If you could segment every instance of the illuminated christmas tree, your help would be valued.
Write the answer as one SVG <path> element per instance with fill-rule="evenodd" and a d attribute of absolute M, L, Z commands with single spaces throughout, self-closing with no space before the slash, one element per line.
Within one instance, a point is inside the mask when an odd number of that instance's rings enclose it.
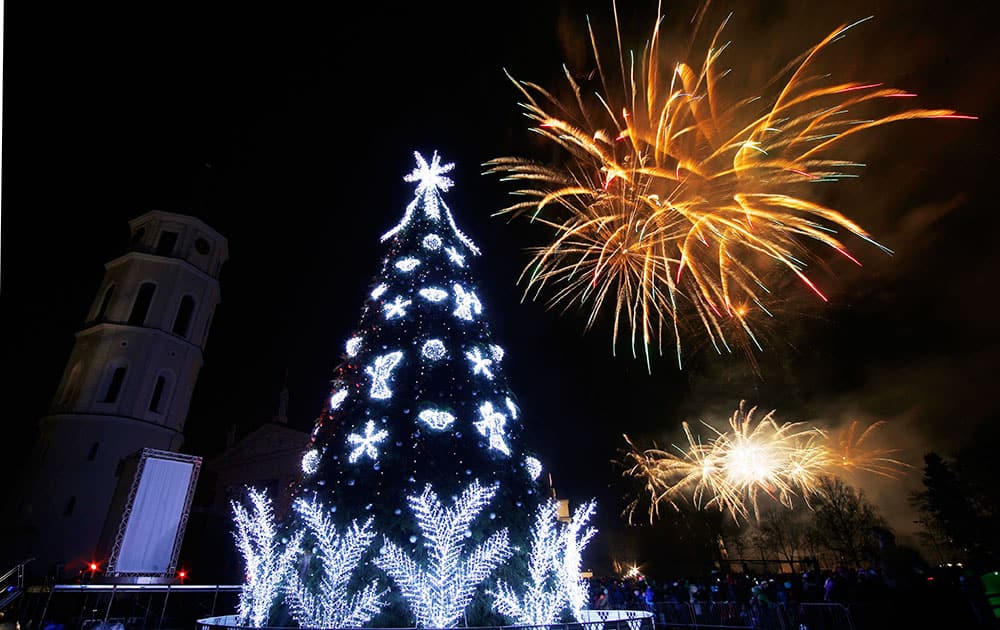
<path fill-rule="evenodd" d="M 514 550 L 529 548 L 535 508 L 547 499 L 539 480 L 543 466 L 522 444 L 522 417 L 504 373 L 504 350 L 489 330 L 487 302 L 475 282 L 473 268 L 481 250 L 460 229 L 442 196 L 454 183 L 445 175 L 453 169 L 434 154 L 429 163 L 417 152 L 417 167 L 404 179 L 416 185 L 415 195 L 398 224 L 380 237 L 386 252 L 380 271 L 369 288 L 356 329 L 346 338 L 341 362 L 335 369 L 328 405 L 314 428 L 310 448 L 302 460 L 302 477 L 294 492 L 296 498 L 329 507 L 331 520 L 338 529 L 369 521 L 382 538 L 372 544 L 372 553 L 358 583 L 379 575 L 390 585 L 389 605 L 372 625 L 443 625 L 493 623 L 490 583 L 503 577 L 510 583 L 520 583 L 527 572 L 527 560 Z"/>

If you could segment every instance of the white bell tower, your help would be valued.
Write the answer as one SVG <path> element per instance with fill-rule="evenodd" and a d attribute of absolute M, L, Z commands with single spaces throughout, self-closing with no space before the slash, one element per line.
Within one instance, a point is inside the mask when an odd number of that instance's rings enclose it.
<path fill-rule="evenodd" d="M 127 253 L 106 263 L 104 277 L 83 327 L 79 332 L 48 414 L 40 420 L 38 443 L 20 502 L 18 539 L 26 557 L 35 557 L 34 571 L 48 573 L 58 563 L 64 564 L 64 574 L 71 576 L 91 561 L 101 564 L 107 559 L 94 557 L 124 460 L 145 448 L 177 452 L 183 443 L 184 423 L 203 358 L 203 351 L 215 309 L 220 300 L 219 272 L 228 255 L 226 239 L 196 217 L 153 210 L 130 221 L 131 244 Z"/>

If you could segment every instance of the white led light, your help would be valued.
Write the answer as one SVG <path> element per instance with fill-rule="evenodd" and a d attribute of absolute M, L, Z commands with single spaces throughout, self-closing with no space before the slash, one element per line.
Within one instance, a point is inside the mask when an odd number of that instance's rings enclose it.
<path fill-rule="evenodd" d="M 442 244 L 442 239 L 436 234 L 429 234 L 422 239 L 422 244 L 425 249 L 432 250 L 436 250 L 440 248 Z"/>
<path fill-rule="evenodd" d="M 330 402 L 330 410 L 338 409 L 343 402 L 347 397 L 350 392 L 346 389 L 340 390 L 331 395 Z"/>
<path fill-rule="evenodd" d="M 434 302 L 439 302 L 445 299 L 448 295 L 447 291 L 434 287 L 430 287 L 419 290 L 419 295 L 428 300 Z"/>
<path fill-rule="evenodd" d="M 282 588 L 285 575 L 292 570 L 295 558 L 299 552 L 303 534 L 297 531 L 283 546 L 275 520 L 271 501 L 264 491 L 248 487 L 248 497 L 253 507 L 253 513 L 235 501 L 230 502 L 234 516 L 236 542 L 244 561 L 245 580 L 240 592 L 238 607 L 239 624 L 257 628 L 266 625 L 269 613 L 277 598 L 284 593 Z"/>
<path fill-rule="evenodd" d="M 420 260 L 412 257 L 409 257 L 398 260 L 395 264 L 395 267 L 403 272 L 407 272 L 411 271 L 419 265 L 420 265 Z"/>
<path fill-rule="evenodd" d="M 392 392 L 388 385 L 388 381 L 391 376 L 393 370 L 402 358 L 402 351 L 396 351 L 375 358 L 374 366 L 367 366 L 364 371 L 373 378 L 370 391 L 371 398 L 378 399 L 387 399 L 391 397 Z"/>
<path fill-rule="evenodd" d="M 358 628 L 364 626 L 386 603 L 383 598 L 385 592 L 375 579 L 357 590 L 349 589 L 353 576 L 362 566 L 362 561 L 376 534 L 371 528 L 372 518 L 361 525 L 355 520 L 341 532 L 333 521 L 330 510 L 315 499 L 309 501 L 299 498 L 293 506 L 310 535 L 310 549 L 300 549 L 308 568 L 307 575 L 314 575 L 313 569 L 319 568 L 320 579 L 304 579 L 299 570 L 289 571 L 285 590 L 288 612 L 301 628 Z"/>
<path fill-rule="evenodd" d="M 382 283 L 373 289 L 370 295 L 373 299 L 377 299 L 386 291 L 388 287 L 386 284 Z"/>
<path fill-rule="evenodd" d="M 510 397 L 505 397 L 505 403 L 511 415 L 511 419 L 516 420 L 519 414 L 516 406 L 513 402 Z"/>
<path fill-rule="evenodd" d="M 477 315 L 482 313 L 482 306 L 474 291 L 467 291 L 460 285 L 456 283 L 453 286 L 456 307 L 452 314 L 457 317 L 469 321 L 473 320 L 473 314 Z"/>
<path fill-rule="evenodd" d="M 542 471 L 542 463 L 536 458 L 529 456 L 524 459 L 526 469 L 530 477 L 533 481 L 538 479 Z"/>
<path fill-rule="evenodd" d="M 348 459 L 349 463 L 354 463 L 364 455 L 366 455 L 373 460 L 377 460 L 379 452 L 376 446 L 385 440 L 389 433 L 384 429 L 377 431 L 374 430 L 374 421 L 370 420 L 365 425 L 364 435 L 356 433 L 352 433 L 348 435 L 347 440 L 348 444 L 355 447 L 350 453 Z"/>
<path fill-rule="evenodd" d="M 438 339 L 432 339 L 425 342 L 422 347 L 421 353 L 423 357 L 433 361 L 441 360 L 446 354 L 446 349 L 442 341 Z"/>
<path fill-rule="evenodd" d="M 560 568 L 564 542 L 558 519 L 558 501 L 550 499 L 537 507 L 535 523 L 531 531 L 531 544 L 528 556 L 528 579 L 517 592 L 504 580 L 499 581 L 496 588 L 487 592 L 494 597 L 494 608 L 502 614 L 513 619 L 516 624 L 528 626 L 542 626 L 556 623 L 568 604 L 567 594 L 563 592 L 557 574 Z"/>
<path fill-rule="evenodd" d="M 504 429 L 507 420 L 505 415 L 493 409 L 493 404 L 487 401 L 480 406 L 480 414 L 483 419 L 474 423 L 474 425 L 482 435 L 488 438 L 490 448 L 498 450 L 506 455 L 510 455 L 510 451 L 505 439 L 506 435 Z"/>
<path fill-rule="evenodd" d="M 460 267 L 464 267 L 464 256 L 458 252 L 454 246 L 452 246 L 445 249 L 445 250 L 448 255 L 451 262 Z"/>
<path fill-rule="evenodd" d="M 418 418 L 433 429 L 438 430 L 444 430 L 455 422 L 455 417 L 451 414 L 444 411 L 432 409 L 427 409 L 422 411 L 418 414 Z"/>
<path fill-rule="evenodd" d="M 345 349 L 348 356 L 352 357 L 356 356 L 361 346 L 363 338 L 360 336 L 356 336 L 349 339 L 346 343 Z"/>
<path fill-rule="evenodd" d="M 416 618 L 416 627 L 446 628 L 455 626 L 474 596 L 480 584 L 505 560 L 513 553 L 507 528 L 497 531 L 467 554 L 463 554 L 469 528 L 497 492 L 498 484 L 484 487 L 476 479 L 454 501 L 452 506 L 444 507 L 429 484 L 420 495 L 407 498 L 425 540 L 427 560 L 418 563 L 400 546 L 387 539 L 374 563 L 393 579 Z"/>
<path fill-rule="evenodd" d="M 318 469 L 321 456 L 320 452 L 316 449 L 308 450 L 303 457 L 301 463 L 302 471 L 307 475 L 314 475 Z"/>
<path fill-rule="evenodd" d="M 497 362 L 501 362 L 505 354 L 504 349 L 498 345 L 492 343 L 489 347 L 490 356 Z"/>
<path fill-rule="evenodd" d="M 384 305 L 383 309 L 386 319 L 391 319 L 405 316 L 406 312 L 405 307 L 411 304 L 412 300 L 405 300 L 400 296 L 396 296 L 393 302 Z"/>
<path fill-rule="evenodd" d="M 483 356 L 479 348 L 475 348 L 470 352 L 466 352 L 467 359 L 472 363 L 473 375 L 482 374 L 489 380 L 493 380 L 493 374 L 488 367 L 494 362 L 492 360 Z"/>

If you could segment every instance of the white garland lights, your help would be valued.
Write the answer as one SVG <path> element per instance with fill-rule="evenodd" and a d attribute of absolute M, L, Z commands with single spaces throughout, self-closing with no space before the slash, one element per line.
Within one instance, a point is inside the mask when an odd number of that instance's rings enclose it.
<path fill-rule="evenodd" d="M 422 201 L 426 217 L 439 222 L 442 207 L 446 215 L 448 223 L 459 240 L 474 253 L 478 255 L 480 252 L 477 246 L 458 228 L 450 211 L 440 198 L 440 192 L 446 192 L 455 182 L 444 175 L 454 168 L 454 162 L 442 166 L 436 150 L 429 165 L 419 152 L 413 152 L 418 165 L 412 172 L 404 177 L 404 181 L 417 183 L 415 198 L 407 207 L 403 217 L 399 223 L 381 237 L 382 243 L 395 235 L 411 221 L 413 212 Z"/>
<path fill-rule="evenodd" d="M 465 353 L 467 358 L 472 364 L 473 375 L 482 374 L 489 380 L 493 380 L 493 372 L 488 368 L 492 365 L 493 360 L 485 357 L 479 348 L 475 348 L 471 351 Z"/>
<path fill-rule="evenodd" d="M 422 244 L 425 249 L 432 250 L 436 250 L 440 248 L 442 244 L 442 239 L 436 234 L 429 234 L 422 239 Z"/>
<path fill-rule="evenodd" d="M 511 415 L 511 419 L 516 420 L 518 417 L 518 410 L 515 404 L 510 397 L 505 397 L 505 404 Z"/>
<path fill-rule="evenodd" d="M 360 348 L 364 337 L 356 336 L 351 338 L 346 342 L 345 349 L 348 356 L 352 357 L 356 356 Z"/>
<path fill-rule="evenodd" d="M 505 415 L 495 410 L 491 402 L 488 401 L 481 404 L 480 409 L 480 414 L 484 420 L 474 422 L 474 426 L 478 429 L 480 433 L 488 438 L 489 448 L 498 450 L 506 455 L 510 456 L 510 451 L 505 439 L 506 435 L 504 429 L 507 420 Z"/>
<path fill-rule="evenodd" d="M 584 622 L 582 612 L 587 606 L 589 599 L 589 583 L 581 577 L 582 559 L 582 551 L 597 532 L 596 528 L 590 527 L 584 528 L 596 510 L 596 501 L 592 499 L 577 508 L 562 534 L 564 550 L 559 575 L 562 590 L 566 593 L 570 609 L 575 619 L 579 622 Z"/>
<path fill-rule="evenodd" d="M 445 250 L 448 255 L 451 262 L 459 267 L 464 267 L 464 256 L 458 252 L 458 250 L 453 246 L 446 248 Z"/>
<path fill-rule="evenodd" d="M 537 480 L 541 474 L 543 468 L 541 462 L 536 458 L 531 456 L 527 456 L 524 461 L 525 467 L 532 481 Z"/>
<path fill-rule="evenodd" d="M 241 589 L 238 607 L 239 624 L 253 627 L 262 627 L 266 625 L 272 605 L 281 593 L 281 584 L 291 567 L 303 535 L 297 531 L 282 551 L 280 544 L 271 501 L 266 492 L 248 487 L 248 497 L 253 509 L 252 513 L 235 500 L 231 502 L 235 525 L 234 536 L 244 561 L 246 580 Z"/>
<path fill-rule="evenodd" d="M 478 315 L 482 313 L 482 305 L 474 291 L 466 291 L 460 284 L 456 283 L 453 286 L 456 307 L 452 314 L 469 322 L 473 320 L 473 314 Z"/>
<path fill-rule="evenodd" d="M 504 349 L 500 346 L 496 344 L 491 344 L 489 347 L 489 352 L 491 356 L 495 361 L 499 363 L 503 358 L 505 354 Z"/>
<path fill-rule="evenodd" d="M 388 289 L 388 285 L 381 283 L 373 289 L 370 295 L 373 299 L 377 299 Z"/>
<path fill-rule="evenodd" d="M 438 339 L 432 339 L 425 342 L 422 347 L 421 353 L 423 357 L 433 361 L 437 361 L 443 358 L 446 354 L 446 349 L 442 341 Z"/>
<path fill-rule="evenodd" d="M 386 591 L 379 588 L 377 580 L 373 580 L 351 595 L 348 589 L 349 582 L 376 534 L 371 530 L 372 518 L 360 526 L 354 520 L 342 534 L 338 532 L 327 510 L 317 501 L 298 499 L 293 507 L 301 517 L 315 544 L 308 553 L 299 544 L 298 553 L 309 557 L 305 571 L 309 573 L 317 557 L 320 566 L 318 586 L 307 584 L 299 571 L 290 571 L 285 592 L 290 614 L 302 628 L 357 628 L 367 623 L 386 605 L 383 597 Z"/>
<path fill-rule="evenodd" d="M 330 402 L 330 410 L 337 410 L 340 406 L 349 395 L 349 391 L 346 389 L 340 390 L 331 395 Z"/>
<path fill-rule="evenodd" d="M 348 460 L 350 464 L 356 463 L 364 454 L 373 460 L 377 460 L 379 452 L 376 446 L 385 440 L 388 435 L 388 430 L 382 429 L 376 432 L 374 429 L 374 421 L 370 420 L 365 425 L 364 435 L 356 433 L 352 433 L 347 436 L 347 443 L 355 448 L 350 452 Z"/>
<path fill-rule="evenodd" d="M 400 270 L 404 272 L 409 272 L 421 264 L 420 260 L 412 257 L 408 257 L 400 260 L 395 263 L 395 267 Z"/>
<path fill-rule="evenodd" d="M 448 292 L 439 288 L 433 287 L 429 287 L 418 290 L 420 296 L 432 302 L 439 302 L 448 297 Z"/>
<path fill-rule="evenodd" d="M 503 580 L 498 583 L 496 589 L 487 592 L 495 598 L 494 609 L 513 620 L 517 625 L 540 625 L 556 623 L 568 603 L 567 593 L 561 589 L 562 584 L 558 576 L 565 540 L 559 529 L 558 514 L 558 501 L 550 499 L 538 506 L 536 517 L 531 533 L 530 552 L 528 556 L 528 579 L 523 585 L 523 594 L 516 593 L 512 587 Z"/>
<path fill-rule="evenodd" d="M 393 302 L 387 303 L 383 306 L 383 311 L 387 320 L 405 316 L 406 312 L 405 308 L 411 304 L 412 300 L 404 299 L 400 296 L 396 296 Z"/>
<path fill-rule="evenodd" d="M 311 475 L 315 474 L 318 468 L 321 457 L 321 452 L 317 449 L 311 449 L 305 453 L 301 461 L 301 467 L 303 472 L 307 475 Z"/>
<path fill-rule="evenodd" d="M 421 495 L 408 497 L 408 503 L 423 534 L 428 557 L 426 570 L 397 544 L 386 540 L 374 563 L 389 574 L 399 587 L 416 619 L 416 625 L 431 628 L 454 627 L 471 601 L 479 584 L 489 576 L 495 568 L 512 555 L 507 528 L 497 531 L 463 558 L 463 552 L 469 526 L 496 494 L 499 485 L 483 486 L 475 479 L 454 502 L 450 508 L 444 508 L 429 483 Z"/>
<path fill-rule="evenodd" d="M 388 382 L 393 370 L 402 358 L 402 351 L 395 351 L 375 358 L 374 366 L 366 366 L 365 371 L 368 375 L 372 377 L 372 382 L 370 392 L 370 397 L 374 399 L 389 399 L 392 395 L 392 391 L 389 387 Z"/>
<path fill-rule="evenodd" d="M 431 428 L 439 431 L 448 428 L 455 420 L 455 416 L 448 412 L 434 409 L 425 409 L 418 414 L 418 418 Z"/>

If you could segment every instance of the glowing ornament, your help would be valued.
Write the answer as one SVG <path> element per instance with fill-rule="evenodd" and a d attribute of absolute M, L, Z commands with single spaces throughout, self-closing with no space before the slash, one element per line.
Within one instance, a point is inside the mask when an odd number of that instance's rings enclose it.
<path fill-rule="evenodd" d="M 316 449 L 310 449 L 303 457 L 301 463 L 302 471 L 307 475 L 314 475 L 318 469 L 321 456 L 320 452 Z"/>
<path fill-rule="evenodd" d="M 505 403 L 511 415 L 511 419 L 517 420 L 518 416 L 518 411 L 516 406 L 513 402 L 510 397 L 505 397 Z"/>
<path fill-rule="evenodd" d="M 498 490 L 498 484 L 484 487 L 475 479 L 449 507 L 444 507 L 429 484 L 420 495 L 407 498 L 425 540 L 427 560 L 417 562 L 397 544 L 386 539 L 374 563 L 386 572 L 396 583 L 416 618 L 417 627 L 444 628 L 455 626 L 474 596 L 478 587 L 512 553 L 507 528 L 496 532 L 467 554 L 463 554 L 470 525 L 476 519 Z M 416 537 L 410 537 L 411 544 L 416 542 Z"/>
<path fill-rule="evenodd" d="M 445 249 L 445 250 L 448 255 L 451 262 L 459 267 L 464 267 L 464 256 L 458 252 L 454 246 L 452 246 Z"/>
<path fill-rule="evenodd" d="M 345 349 L 348 356 L 352 357 L 356 356 L 361 346 L 363 338 L 361 336 L 357 336 L 349 339 L 346 343 Z"/>
<path fill-rule="evenodd" d="M 443 358 L 446 354 L 446 349 L 442 341 L 438 339 L 432 339 L 425 342 L 421 351 L 422 356 L 432 361 L 437 361 Z"/>
<path fill-rule="evenodd" d="M 411 271 L 415 268 L 420 265 L 420 260 L 412 257 L 408 257 L 400 260 L 396 262 L 395 267 L 403 272 L 407 272 Z"/>
<path fill-rule="evenodd" d="M 509 448 L 505 440 L 506 435 L 504 429 L 507 420 L 505 415 L 493 409 L 493 404 L 487 401 L 480 406 L 480 414 L 483 419 L 474 423 L 474 425 L 482 435 L 487 437 L 490 449 L 495 449 L 509 456 L 510 452 Z"/>
<path fill-rule="evenodd" d="M 412 300 L 404 300 L 401 296 L 397 296 L 392 303 L 388 303 L 383 306 L 383 311 L 385 315 L 386 319 L 391 319 L 405 316 L 406 312 L 405 307 L 411 304 Z"/>
<path fill-rule="evenodd" d="M 382 283 L 373 289 L 370 295 L 373 299 L 377 299 L 386 291 L 388 287 L 386 284 Z"/>
<path fill-rule="evenodd" d="M 474 314 L 478 315 L 482 313 L 482 305 L 474 291 L 470 291 L 466 292 L 462 286 L 456 283 L 453 287 L 455 298 L 456 307 L 452 315 L 471 322 Z"/>
<path fill-rule="evenodd" d="M 364 371 L 373 378 L 370 391 L 370 397 L 376 399 L 387 399 L 392 396 L 392 392 L 388 385 L 388 381 L 391 376 L 393 370 L 401 360 L 403 354 L 400 350 L 385 355 L 381 355 L 375 358 L 374 366 L 367 366 Z"/>
<path fill-rule="evenodd" d="M 347 397 L 349 393 L 345 388 L 344 390 L 340 390 L 331 395 L 330 402 L 330 410 L 338 409 Z"/>
<path fill-rule="evenodd" d="M 442 244 L 442 239 L 436 234 L 429 234 L 422 239 L 422 244 L 425 249 L 432 250 L 436 250 L 440 248 Z"/>
<path fill-rule="evenodd" d="M 499 363 L 504 358 L 505 352 L 501 346 L 492 343 L 489 347 L 490 354 L 495 361 Z"/>
<path fill-rule="evenodd" d="M 377 460 L 378 456 L 378 450 L 376 446 L 385 440 L 389 433 L 384 429 L 375 432 L 374 427 L 374 421 L 370 420 L 365 425 L 364 436 L 357 433 L 351 433 L 347 438 L 348 444 L 354 446 L 348 458 L 349 463 L 354 463 L 365 454 L 373 460 Z"/>
<path fill-rule="evenodd" d="M 445 299 L 448 295 L 447 291 L 434 287 L 430 287 L 419 290 L 419 295 L 424 298 L 432 302 L 439 302 Z"/>
<path fill-rule="evenodd" d="M 473 365 L 473 375 L 482 374 L 489 380 L 493 380 L 493 374 L 488 367 L 494 362 L 492 360 L 483 356 L 479 348 L 475 348 L 470 352 L 466 352 L 466 357 Z"/>
<path fill-rule="evenodd" d="M 454 423 L 455 418 L 452 414 L 440 410 L 429 409 L 421 411 L 418 415 L 418 418 L 434 430 L 444 430 Z"/>
<path fill-rule="evenodd" d="M 536 458 L 529 456 L 524 459 L 525 467 L 530 477 L 533 481 L 538 479 L 542 471 L 542 463 Z"/>

